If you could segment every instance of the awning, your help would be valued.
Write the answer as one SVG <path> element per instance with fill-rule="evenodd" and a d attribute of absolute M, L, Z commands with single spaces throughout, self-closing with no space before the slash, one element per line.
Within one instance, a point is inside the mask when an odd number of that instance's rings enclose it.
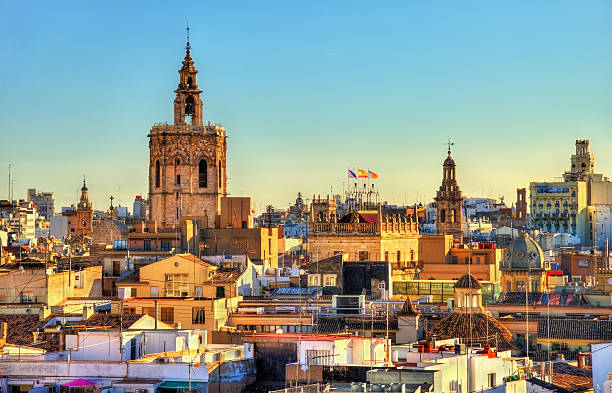
<path fill-rule="evenodd" d="M 64 384 L 61 386 L 72 387 L 92 387 L 96 385 L 97 384 L 93 382 L 85 379 L 77 379 L 70 382 Z"/>

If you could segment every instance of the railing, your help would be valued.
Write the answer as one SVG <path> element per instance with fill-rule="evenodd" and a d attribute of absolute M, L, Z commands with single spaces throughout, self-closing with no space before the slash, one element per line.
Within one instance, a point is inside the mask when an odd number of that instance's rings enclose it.
<path fill-rule="evenodd" d="M 325 384 L 315 383 L 317 384 L 303 385 L 277 390 L 268 391 L 271 393 L 321 393 L 326 392 L 330 390 L 330 384 Z"/>
<path fill-rule="evenodd" d="M 165 133 L 172 134 L 176 133 L 193 134 L 218 135 L 222 135 L 226 133 L 223 126 L 215 124 L 203 125 L 204 126 L 181 125 L 172 125 L 165 124 L 161 125 L 154 125 L 151 129 L 151 134 L 156 135 Z"/>
<path fill-rule="evenodd" d="M 415 222 L 405 222 L 400 221 L 396 222 L 370 223 L 345 223 L 323 222 L 314 222 L 311 227 L 311 232 L 354 233 L 381 234 L 381 232 L 392 233 L 418 233 L 418 224 Z"/>

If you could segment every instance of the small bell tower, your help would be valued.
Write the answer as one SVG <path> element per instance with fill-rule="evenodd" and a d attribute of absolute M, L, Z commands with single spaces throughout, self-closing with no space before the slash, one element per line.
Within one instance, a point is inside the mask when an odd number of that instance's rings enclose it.
<path fill-rule="evenodd" d="M 190 29 L 187 24 L 187 34 L 186 53 L 181 68 L 178 72 L 180 77 L 178 86 L 175 91 L 176 95 L 174 102 L 174 125 L 187 125 L 202 126 L 202 101 L 200 97 L 201 90 L 197 87 L 197 71 L 190 53 L 189 33 Z"/>

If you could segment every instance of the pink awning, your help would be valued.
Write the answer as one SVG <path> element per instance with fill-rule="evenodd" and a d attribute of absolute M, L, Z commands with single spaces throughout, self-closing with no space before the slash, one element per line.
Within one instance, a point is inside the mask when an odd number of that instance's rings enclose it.
<path fill-rule="evenodd" d="M 62 385 L 68 387 L 86 387 L 93 386 L 97 385 L 93 382 L 85 379 L 77 379 Z"/>

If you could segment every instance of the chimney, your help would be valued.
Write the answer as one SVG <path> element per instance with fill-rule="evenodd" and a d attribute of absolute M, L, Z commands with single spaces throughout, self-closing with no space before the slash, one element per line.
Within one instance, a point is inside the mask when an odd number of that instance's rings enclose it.
<path fill-rule="evenodd" d="M 8 331 L 8 326 L 6 322 L 3 322 L 1 328 L 0 346 L 5 346 L 3 345 L 7 343 L 6 342 Z"/>

